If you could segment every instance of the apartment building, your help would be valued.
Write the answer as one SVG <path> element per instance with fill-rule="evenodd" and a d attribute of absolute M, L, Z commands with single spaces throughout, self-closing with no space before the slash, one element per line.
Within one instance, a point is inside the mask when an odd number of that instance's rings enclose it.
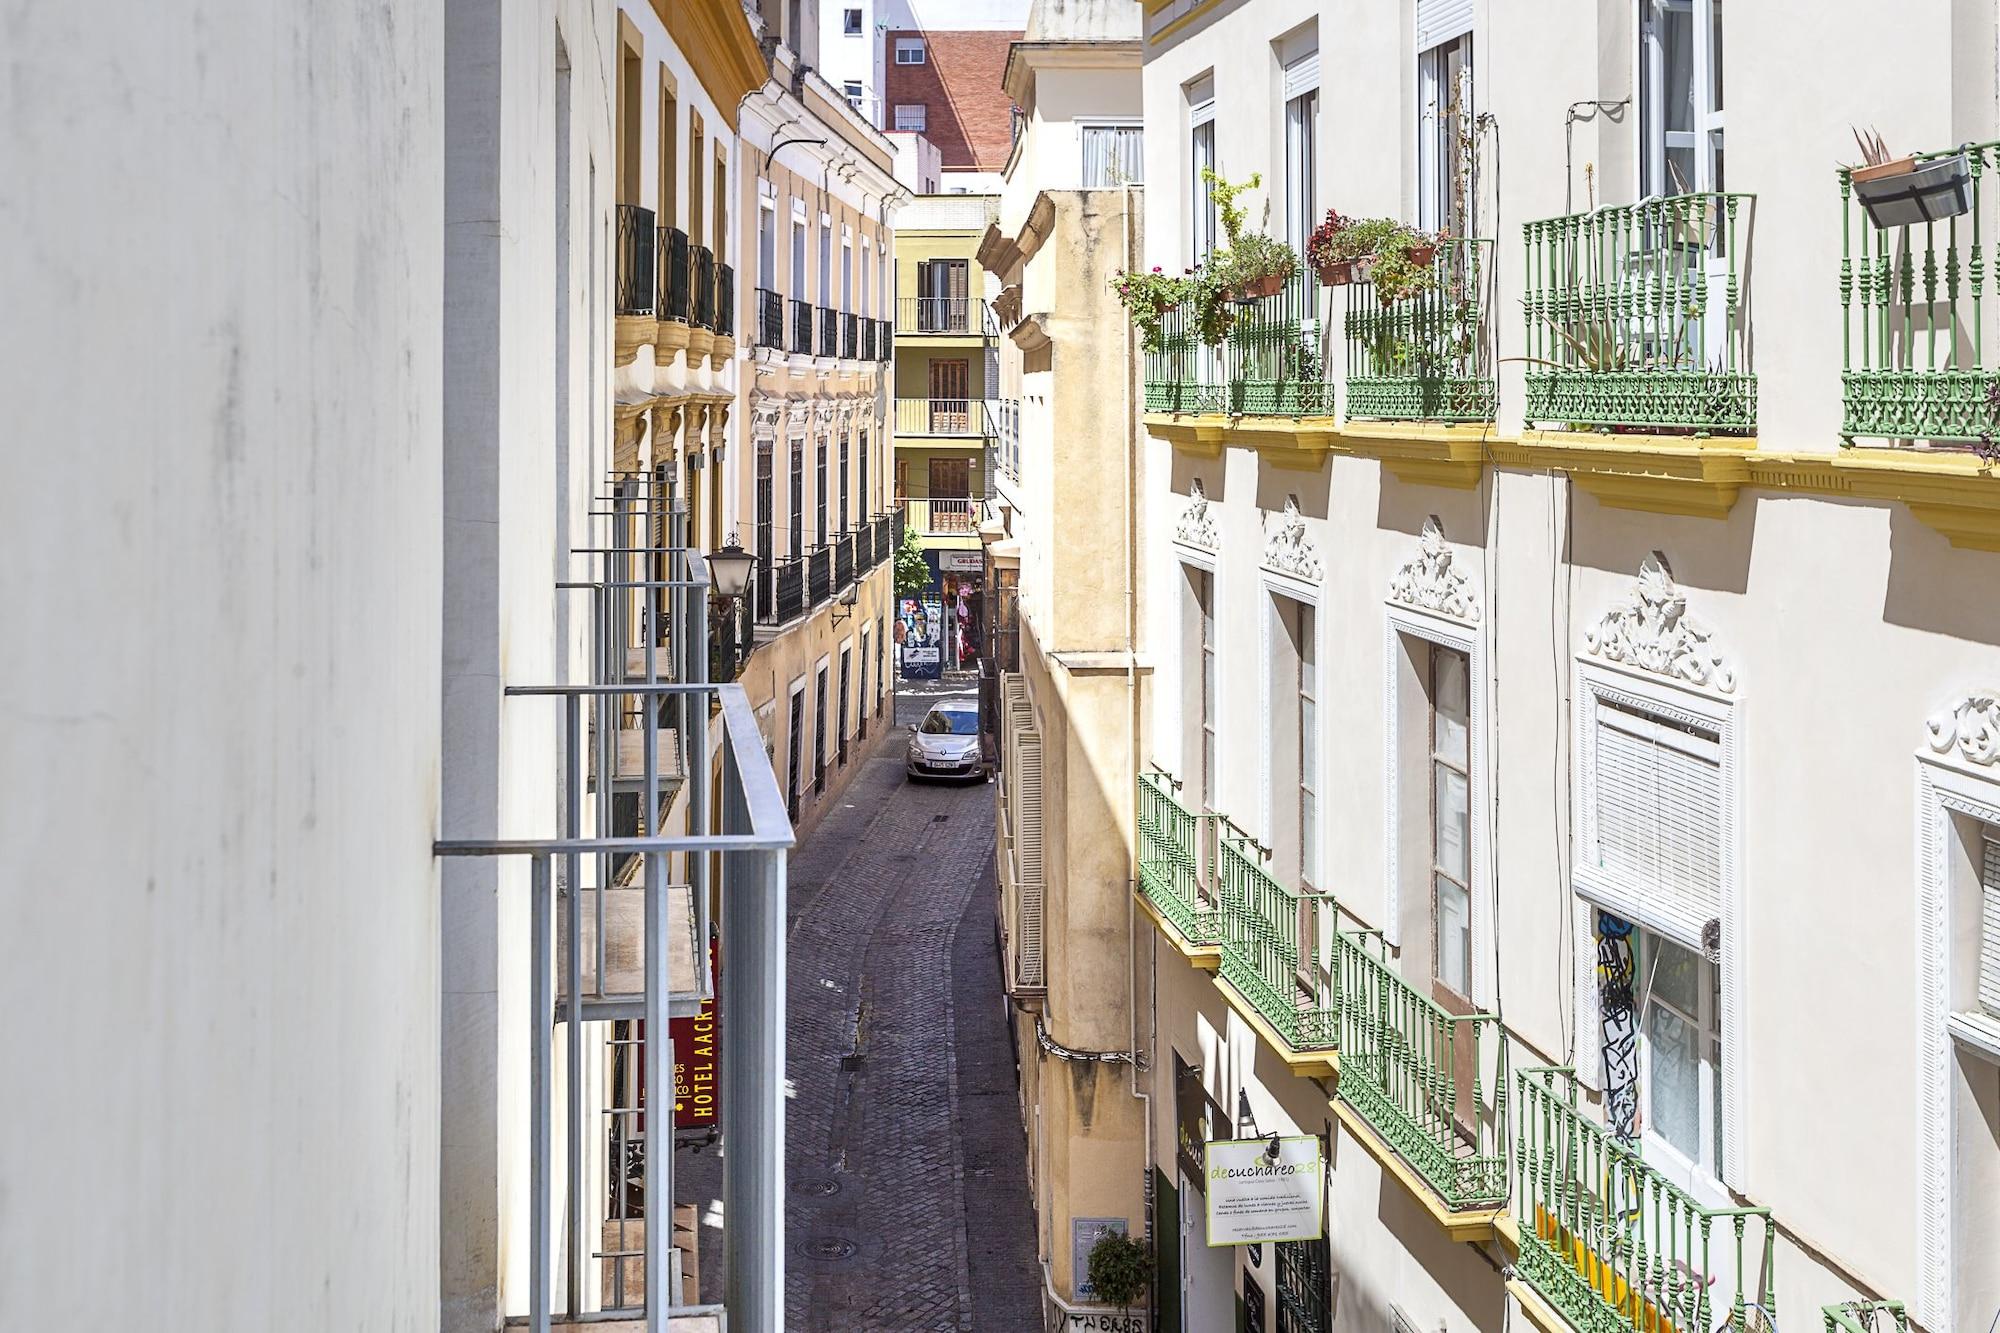
<path fill-rule="evenodd" d="M 1979 1333 L 2000 1310 L 2000 1085 L 1995 958 L 2000 779 L 1994 737 L 2000 484 L 1992 472 L 1984 261 L 1995 216 L 1977 186 L 1994 162 L 1993 14 L 1927 8 L 1886 29 L 1858 5 L 1815 13 L 1815 40 L 1771 11 L 1704 0 L 1561 0 L 1526 12 L 1481 0 L 1329 8 L 1298 0 L 1147 0 L 1144 39 L 1145 267 L 1177 273 L 1231 245 L 1207 167 L 1235 188 L 1243 226 L 1301 246 L 1332 210 L 1447 233 L 1358 275 L 1304 269 L 1269 295 L 1224 294 L 1165 311 L 1144 363 L 1144 651 L 1156 665 L 1136 807 L 1138 903 L 1155 925 L 1150 1063 L 1159 1325 L 1176 1328 L 1640 1329 L 1912 1326 Z M 1326 1160 L 1323 1229 L 1269 1246 L 1205 1245 L 1204 1140 L 1314 1136 Z M 1855 126 L 1877 130 L 1939 196 L 1854 179 Z"/>
<path fill-rule="evenodd" d="M 907 529 L 916 533 L 930 577 L 923 590 L 899 596 L 900 673 L 906 678 L 937 678 L 941 673 L 976 670 L 983 636 L 983 561 L 979 533 L 990 476 L 989 446 L 999 429 L 997 339 L 991 300 L 993 286 L 974 256 L 997 211 L 997 198 L 988 194 L 913 197 L 898 210 L 894 242 L 896 311 L 893 377 L 894 494 Z"/>
<path fill-rule="evenodd" d="M 731 537 L 755 555 L 752 592 L 735 623 L 742 681 L 753 703 L 796 822 L 809 823 L 855 772 L 863 745 L 892 717 L 893 551 L 902 534 L 891 499 L 888 369 L 892 352 L 892 211 L 899 200 L 892 147 L 830 84 L 801 62 L 790 35 L 769 45 L 768 79 L 743 106 L 742 140 L 756 167 L 745 174 L 738 209 L 747 221 L 750 271 L 740 413 L 749 441 L 732 465 Z M 811 1 L 790 7 L 803 41 L 826 24 Z"/>
<path fill-rule="evenodd" d="M 1001 776 L 997 791 L 999 914 L 1050 1326 L 1132 1327 L 1089 1281 L 1088 1249 L 1105 1230 L 1147 1234 L 1149 1076 L 1132 1058 L 1148 971 L 1103 964 L 1151 953 L 1151 923 L 1135 911 L 1130 886 L 1131 788 L 1142 763 L 1154 665 L 1139 652 L 1146 583 L 1137 525 L 1144 459 L 1137 343 L 1112 290 L 1112 277 L 1144 252 L 1139 0 L 1037 0 L 1005 64 L 1005 92 L 1022 113 L 1022 129 L 1006 165 L 997 216 L 978 248 L 998 325 L 999 426 L 992 450 L 990 521 L 982 527 L 989 567 L 986 687 Z"/>
<path fill-rule="evenodd" d="M 197 1322 L 223 1329 L 574 1327 L 612 1317 L 675 1333 L 780 1326 L 783 1016 L 775 1001 L 788 822 L 743 690 L 707 679 L 706 606 L 731 573 L 694 550 L 688 475 L 728 449 L 724 277 L 737 245 L 717 215 L 736 181 L 735 107 L 763 78 L 755 23 L 736 2 L 502 5 L 453 3 L 386 14 L 237 4 L 104 26 L 57 8 L 15 25 L 16 50 L 43 80 L 10 120 L 11 160 L 36 179 L 8 284 L 36 337 L 11 347 L 6 384 L 27 434 L 52 434 L 100 374 L 77 352 L 83 331 L 147 310 L 158 344 L 120 376 L 149 406 L 144 443 L 7 451 L 5 579 L 18 630 L 0 668 L 12 712 L 0 772 L 10 802 L 0 876 L 18 941 L 5 992 L 23 1014 L 61 994 L 69 1016 L 115 1041 L 79 1042 L 70 1022 L 10 1025 L 10 1138 L 0 1153 L 0 1300 L 13 1324 L 112 1328 Z M 702 1050 L 665 1034 L 720 1007 L 720 1124 L 730 1146 L 727 1308 L 699 1309 L 671 1226 L 679 1072 L 700 1081 Z M 59 650 L 77 607 L 110 598 L 146 639 L 128 662 Z M 710 251 L 710 268 L 662 272 L 663 225 Z M 109 224 L 135 189 L 150 201 L 147 245 L 132 247 Z M 733 963 L 717 989 L 702 937 L 725 939 Z M 84 791 L 126 812 L 106 833 Z"/>
<path fill-rule="evenodd" d="M 809 57 L 828 81 L 873 125 L 886 131 L 899 128 L 882 94 L 892 78 L 902 87 L 906 81 L 890 68 L 897 62 L 896 48 L 887 35 L 940 32 L 1018 34 L 1028 7 L 1027 0 L 855 0 L 828 6 L 816 53 Z M 952 90 L 958 99 L 977 99 L 984 104 L 977 114 L 982 121 L 991 115 L 990 105 L 997 103 L 998 71 L 992 69 L 993 78 L 955 83 Z M 991 39 L 977 39 L 981 50 L 989 50 Z M 958 38 L 947 38 L 956 50 Z M 949 113 L 939 123 L 953 119 Z"/>

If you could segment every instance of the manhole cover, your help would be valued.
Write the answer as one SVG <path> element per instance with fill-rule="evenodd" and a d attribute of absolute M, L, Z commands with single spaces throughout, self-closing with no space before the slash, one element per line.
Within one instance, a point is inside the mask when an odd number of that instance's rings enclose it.
<path fill-rule="evenodd" d="M 838 1181 L 831 1178 L 804 1179 L 794 1186 L 794 1192 L 802 1196 L 815 1197 L 827 1197 L 837 1194 L 841 1187 Z"/>
<path fill-rule="evenodd" d="M 809 1240 L 804 1248 L 808 1257 L 821 1260 L 842 1260 L 853 1257 L 857 1249 L 856 1244 L 846 1239 L 835 1237 L 822 1237 Z"/>

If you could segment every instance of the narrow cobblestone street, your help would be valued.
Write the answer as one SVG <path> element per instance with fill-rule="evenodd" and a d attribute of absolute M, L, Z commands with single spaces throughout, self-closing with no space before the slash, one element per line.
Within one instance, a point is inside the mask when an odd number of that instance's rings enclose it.
<path fill-rule="evenodd" d="M 993 789 L 987 785 L 914 784 L 904 780 L 903 729 L 950 690 L 904 686 L 890 734 L 872 736 L 854 780 L 793 856 L 790 879 L 787 1177 L 787 1327 L 817 1333 L 930 1330 L 1025 1333 L 1038 1327 L 1039 1287 L 1018 1097 L 994 936 Z M 711 1199 L 719 1185 L 719 1161 L 704 1156 L 683 1160 L 684 1198 Z M 703 1226 L 704 1293 L 720 1295 L 719 1231 Z"/>

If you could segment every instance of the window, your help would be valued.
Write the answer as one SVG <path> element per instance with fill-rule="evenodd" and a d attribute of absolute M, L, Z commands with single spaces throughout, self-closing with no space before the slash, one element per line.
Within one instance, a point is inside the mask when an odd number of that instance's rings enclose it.
<path fill-rule="evenodd" d="M 664 226 L 674 226 L 677 218 L 676 202 L 678 181 L 676 156 L 678 135 L 678 118 L 676 97 L 672 86 L 663 86 L 661 94 L 659 165 L 660 196 L 659 223 Z"/>
<path fill-rule="evenodd" d="M 859 680 L 856 698 L 856 722 L 855 733 L 858 740 L 866 737 L 869 712 L 870 657 L 869 650 L 872 626 L 864 624 L 861 630 L 859 660 Z"/>
<path fill-rule="evenodd" d="M 852 654 L 851 649 L 843 649 L 840 658 L 837 722 L 837 762 L 844 767 L 848 759 L 848 743 L 849 735 L 848 724 Z"/>
<path fill-rule="evenodd" d="M 819 228 L 819 264 L 818 303 L 821 308 L 829 308 L 831 299 L 831 231 L 830 222 L 823 217 Z"/>
<path fill-rule="evenodd" d="M 850 530 L 849 518 L 850 512 L 850 440 L 843 434 L 840 446 L 839 531 L 846 532 Z"/>
<path fill-rule="evenodd" d="M 850 107 L 857 111 L 862 110 L 863 92 L 863 83 L 858 80 L 845 80 L 842 87 L 843 94 Z"/>
<path fill-rule="evenodd" d="M 841 309 L 850 312 L 856 310 L 853 301 L 853 251 L 851 237 L 844 235 L 842 243 L 841 266 Z"/>
<path fill-rule="evenodd" d="M 758 286 L 766 290 L 774 290 L 776 285 L 775 268 L 775 207 L 771 200 L 761 200 L 758 213 Z"/>
<path fill-rule="evenodd" d="M 895 63 L 899 65 L 924 65 L 926 61 L 924 40 L 917 38 L 898 38 L 895 45 Z"/>
<path fill-rule="evenodd" d="M 1697 953 L 1654 933 L 1639 931 L 1637 960 L 1643 1055 L 1645 1130 L 1707 1176 L 1719 1178 L 1722 1155 L 1722 1072 L 1719 969 Z"/>
<path fill-rule="evenodd" d="M 805 299 L 805 294 L 810 290 L 807 281 L 807 228 L 804 219 L 794 216 L 792 233 L 790 290 L 801 300 Z"/>
<path fill-rule="evenodd" d="M 816 499 L 817 539 L 819 545 L 824 547 L 828 538 L 828 441 L 823 433 L 818 440 L 816 454 Z"/>
<path fill-rule="evenodd" d="M 1639 101 L 1642 194 L 1656 196 L 1723 189 L 1723 107 L 1722 0 L 1640 0 Z"/>
<path fill-rule="evenodd" d="M 858 35 L 862 33 L 862 9 L 853 7 L 843 8 L 843 34 L 848 35 Z"/>
<path fill-rule="evenodd" d="M 1982 824 L 1980 837 L 1975 847 L 1980 886 L 1980 946 L 1977 990 L 1979 1005 L 1987 1016 L 2000 1019 L 2000 827 Z"/>
<path fill-rule="evenodd" d="M 1430 47 L 1419 58 L 1419 102 L 1418 169 L 1420 225 L 1429 230 L 1449 229 L 1455 235 L 1469 234 L 1471 208 L 1469 164 L 1462 146 L 1473 116 L 1473 80 L 1472 35 L 1467 31 Z"/>
<path fill-rule="evenodd" d="M 1317 88 L 1310 88 L 1287 100 L 1285 107 L 1285 215 L 1287 240 L 1301 255 L 1314 227 L 1316 204 L 1316 146 L 1319 96 Z"/>
<path fill-rule="evenodd" d="M 1216 166 L 1213 81 L 1203 80 L 1188 91 L 1190 146 L 1188 187 L 1191 212 L 1189 231 L 1191 260 L 1198 265 L 1214 250 L 1217 231 L 1217 215 L 1210 186 L 1203 178 L 1203 172 Z"/>
<path fill-rule="evenodd" d="M 969 327 L 969 263 L 962 259 L 939 259 L 920 262 L 917 272 L 918 282 L 917 329 L 924 332 L 966 332 Z"/>
<path fill-rule="evenodd" d="M 1197 697 L 1198 734 L 1196 740 L 1199 761 L 1200 795 L 1203 808 L 1212 808 L 1216 791 L 1216 668 L 1213 596 L 1214 575 L 1207 570 L 1189 569 L 1195 625 L 1195 678 Z"/>
<path fill-rule="evenodd" d="M 1082 150 L 1082 181 L 1084 188 L 1112 188 L 1143 183 L 1143 131 L 1139 125 L 1079 125 L 1079 132 Z"/>
<path fill-rule="evenodd" d="M 788 762 L 787 801 L 789 814 L 796 820 L 801 792 L 804 713 L 804 684 L 801 679 L 792 689 L 789 699 Z"/>
<path fill-rule="evenodd" d="M 1596 706 L 1593 839 L 1586 849 L 1596 875 L 1637 892 L 1650 924 L 1677 923 L 1679 933 L 1697 939 L 1720 911 L 1722 802 L 1720 735 L 1713 730 L 1600 698 Z"/>
<path fill-rule="evenodd" d="M 822 662 L 816 673 L 815 688 L 814 784 L 817 792 L 824 792 L 824 778 L 828 760 L 827 741 L 828 666 Z"/>
<path fill-rule="evenodd" d="M 1431 807 L 1431 863 L 1434 978 L 1458 997 L 1471 995 L 1470 807 L 1469 756 L 1470 667 L 1467 653 L 1431 644 L 1428 682 Z"/>
<path fill-rule="evenodd" d="M 795 438 L 791 443 L 789 475 L 789 545 L 787 555 L 796 557 L 803 553 L 803 465 L 804 443 L 803 438 Z"/>
<path fill-rule="evenodd" d="M 858 477 L 857 490 L 859 497 L 859 504 L 857 515 L 860 522 L 867 522 L 872 512 L 869 488 L 869 451 L 870 445 L 869 434 L 864 426 L 859 435 Z"/>
<path fill-rule="evenodd" d="M 921 132 L 926 129 L 926 104 L 897 104 L 894 109 L 894 128 L 898 131 L 910 131 Z"/>
<path fill-rule="evenodd" d="M 882 710 L 886 679 L 886 675 L 883 669 L 886 637 L 885 625 L 883 619 L 878 617 L 876 633 L 874 637 L 876 654 L 875 665 L 876 691 L 876 712 L 879 717 Z"/>
<path fill-rule="evenodd" d="M 1297 688 L 1296 724 L 1298 735 L 1299 882 L 1302 889 L 1311 889 L 1317 863 L 1317 698 L 1315 630 L 1316 613 L 1312 605 L 1300 603 L 1296 614 Z"/>
<path fill-rule="evenodd" d="M 714 161 L 713 206 L 712 210 L 714 259 L 717 264 L 729 262 L 733 258 L 726 243 L 729 241 L 727 159 L 719 154 Z"/>
<path fill-rule="evenodd" d="M 785 31 L 785 40 L 793 51 L 802 54 L 806 53 L 803 41 L 802 0 L 788 0 L 788 22 Z"/>

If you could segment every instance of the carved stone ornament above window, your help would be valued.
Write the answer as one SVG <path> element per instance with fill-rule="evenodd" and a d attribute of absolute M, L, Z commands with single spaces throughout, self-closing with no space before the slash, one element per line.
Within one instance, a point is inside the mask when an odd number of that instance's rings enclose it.
<path fill-rule="evenodd" d="M 1479 600 L 1466 573 L 1454 567 L 1454 553 L 1444 537 L 1441 521 L 1435 514 L 1424 521 L 1418 555 L 1400 568 L 1392 578 L 1389 591 L 1390 600 L 1468 623 L 1476 623 L 1480 616 Z"/>
<path fill-rule="evenodd" d="M 1197 478 L 1191 480 L 1188 502 L 1180 517 L 1175 530 L 1175 540 L 1184 544 L 1213 552 L 1219 550 L 1219 538 L 1215 521 L 1209 511 L 1209 504 L 1202 482 Z"/>
<path fill-rule="evenodd" d="M 1263 562 L 1268 569 L 1309 582 L 1316 582 L 1322 577 L 1323 567 L 1318 547 L 1308 538 L 1305 519 L 1299 509 L 1296 494 L 1287 497 L 1283 513 L 1266 523 L 1266 544 Z"/>
<path fill-rule="evenodd" d="M 1993 695 L 1974 695 L 1966 698 L 1953 707 L 1934 714 L 1925 722 L 1931 750 L 1940 754 L 1949 754 L 1955 750 L 1966 760 L 1982 766 L 1992 766 L 2000 762 L 2000 699 Z"/>
<path fill-rule="evenodd" d="M 1587 651 L 1604 659 L 1723 693 L 1734 691 L 1736 673 L 1711 642 L 1713 632 L 1686 614 L 1686 597 L 1675 583 L 1664 555 L 1656 550 L 1643 561 L 1635 587 L 1624 604 L 1606 613 L 1584 636 Z"/>

